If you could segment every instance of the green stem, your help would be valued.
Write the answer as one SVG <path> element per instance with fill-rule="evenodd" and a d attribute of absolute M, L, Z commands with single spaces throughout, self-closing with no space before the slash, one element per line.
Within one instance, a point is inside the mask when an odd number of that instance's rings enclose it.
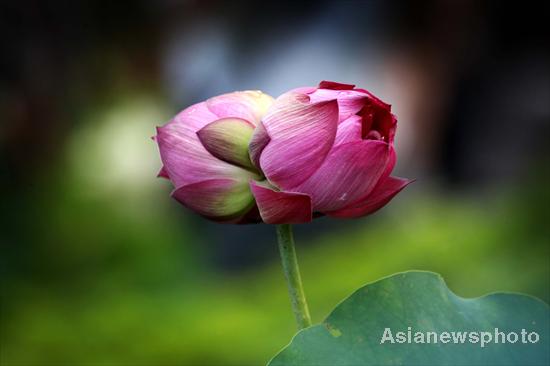
<path fill-rule="evenodd" d="M 311 320 L 303 288 L 297 260 L 291 224 L 287 224 L 277 225 L 277 231 L 278 243 L 284 272 L 286 279 L 292 306 L 299 330 L 311 326 Z"/>

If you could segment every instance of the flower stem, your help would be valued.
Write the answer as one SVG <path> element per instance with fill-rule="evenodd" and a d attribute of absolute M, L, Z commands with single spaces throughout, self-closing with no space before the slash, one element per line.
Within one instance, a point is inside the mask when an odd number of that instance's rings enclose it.
<path fill-rule="evenodd" d="M 292 307 L 299 330 L 311 326 L 311 320 L 303 288 L 297 260 L 292 229 L 290 224 L 277 225 L 277 232 L 278 244 L 285 276 L 291 301 Z"/>

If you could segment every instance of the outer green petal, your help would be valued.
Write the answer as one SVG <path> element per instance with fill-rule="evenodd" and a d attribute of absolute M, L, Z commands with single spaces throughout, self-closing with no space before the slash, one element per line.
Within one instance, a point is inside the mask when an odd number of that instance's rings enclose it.
<path fill-rule="evenodd" d="M 217 221 L 231 221 L 239 218 L 248 212 L 254 205 L 254 199 L 250 190 L 248 181 L 244 180 L 224 179 L 213 179 L 187 185 L 180 187 L 173 191 L 172 196 L 182 204 L 201 215 Z"/>
<path fill-rule="evenodd" d="M 207 125 L 197 132 L 198 137 L 205 148 L 213 155 L 220 159 L 230 163 L 249 168 L 255 169 L 249 157 L 248 146 L 254 132 L 254 126 L 245 120 L 236 118 L 225 118 L 213 122 Z"/>

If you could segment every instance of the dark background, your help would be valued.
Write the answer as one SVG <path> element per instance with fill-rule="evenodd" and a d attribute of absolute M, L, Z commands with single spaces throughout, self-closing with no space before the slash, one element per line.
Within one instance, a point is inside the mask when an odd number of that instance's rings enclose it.
<path fill-rule="evenodd" d="M 421 268 L 440 272 L 457 295 L 474 296 L 497 290 L 522 291 L 550 300 L 549 203 L 550 43 L 545 31 L 549 13 L 545 2 L 469 1 L 166 1 L 5 2 L 0 5 L 1 69 L 0 92 L 1 253 L 0 362 L 7 365 L 86 364 L 262 364 L 290 340 L 294 327 L 277 253 L 273 226 L 230 226 L 213 224 L 193 215 L 169 198 L 170 183 L 154 178 L 160 166 L 156 145 L 149 139 L 155 129 L 189 104 L 232 90 L 260 89 L 274 97 L 297 86 L 314 85 L 324 79 L 357 84 L 392 104 L 399 121 L 397 175 L 418 179 L 383 210 L 368 218 L 345 221 L 325 218 L 297 227 L 298 252 L 314 321 L 321 321 L 335 304 L 360 285 L 398 271 Z"/>

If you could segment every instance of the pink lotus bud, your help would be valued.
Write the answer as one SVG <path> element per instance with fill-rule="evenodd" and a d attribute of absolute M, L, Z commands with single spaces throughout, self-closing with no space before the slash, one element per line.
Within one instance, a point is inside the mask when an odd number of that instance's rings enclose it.
<path fill-rule="evenodd" d="M 183 204 L 202 215 L 217 221 L 239 223 L 263 221 L 272 224 L 310 222 L 313 216 L 356 217 L 368 215 L 386 204 L 411 181 L 390 176 L 396 161 L 393 144 L 397 122 L 388 105 L 364 89 L 356 89 L 351 85 L 322 81 L 317 88 L 301 88 L 285 93 L 275 100 L 260 92 L 237 92 L 216 97 L 186 109 L 158 131 L 157 140 L 164 166 L 159 175 L 170 179 L 176 187 L 172 195 Z"/>

